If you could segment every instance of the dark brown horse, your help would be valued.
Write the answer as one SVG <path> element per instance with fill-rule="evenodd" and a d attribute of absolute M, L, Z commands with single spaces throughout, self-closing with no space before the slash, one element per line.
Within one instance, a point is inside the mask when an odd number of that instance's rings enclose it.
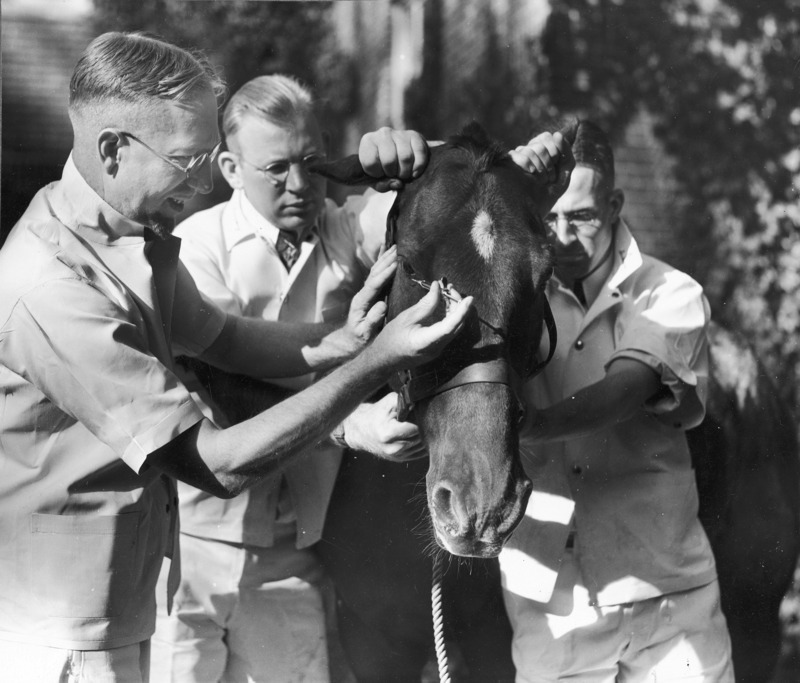
<path fill-rule="evenodd" d="M 399 192 L 388 220 L 387 241 L 397 244 L 400 265 L 389 295 L 389 318 L 418 301 L 433 281 L 474 297 L 476 312 L 463 333 L 433 362 L 397 376 L 392 383 L 402 398 L 401 412 L 417 422 L 428 448 L 427 497 L 435 540 L 442 547 L 457 556 L 496 557 L 523 514 L 531 486 L 518 457 L 518 425 L 523 413 L 518 388 L 536 369 L 535 351 L 544 320 L 551 320 L 543 288 L 552 271 L 552 257 L 541 216 L 551 198 L 547 185 L 521 170 L 503 149 L 488 140 L 482 129 L 474 125 L 431 151 L 431 160 L 422 177 Z M 351 182 L 365 179 L 356 157 L 330 163 L 316 170 L 335 180 Z"/>
<path fill-rule="evenodd" d="M 420 179 L 406 186 L 399 194 L 388 223 L 390 240 L 397 243 L 400 266 L 389 296 L 390 317 L 419 299 L 433 280 L 445 281 L 461 294 L 474 296 L 477 314 L 466 331 L 435 362 L 391 383 L 404 397 L 403 408 L 419 426 L 429 448 L 430 458 L 400 465 L 348 450 L 345 455 L 329 512 L 320 553 L 337 587 L 340 638 L 359 681 L 417 681 L 433 645 L 430 605 L 432 539 L 454 555 L 494 559 L 520 519 L 531 486 L 519 463 L 517 427 L 522 411 L 517 388 L 545 360 L 533 357 L 549 310 L 542 290 L 553 266 L 541 217 L 555 199 L 548 187 L 523 171 L 475 125 L 433 150 L 430 163 Z M 446 632 L 457 639 L 472 681 L 514 680 L 510 655 L 510 628 L 502 606 L 496 560 L 451 558 L 444 580 Z M 326 168 L 328 177 L 347 182 L 365 182 L 356 159 Z"/>

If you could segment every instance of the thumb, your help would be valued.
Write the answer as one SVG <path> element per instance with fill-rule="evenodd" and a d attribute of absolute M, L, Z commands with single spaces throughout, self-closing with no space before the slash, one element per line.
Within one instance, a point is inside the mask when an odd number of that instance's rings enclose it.
<path fill-rule="evenodd" d="M 383 322 L 387 311 L 387 304 L 383 301 L 378 301 L 370 308 L 365 317 L 365 321 L 371 327 L 379 325 Z"/>
<path fill-rule="evenodd" d="M 436 310 L 440 301 L 440 286 L 437 280 L 431 283 L 430 290 L 413 306 L 407 310 L 410 321 L 416 323 L 421 322 L 430 317 Z"/>

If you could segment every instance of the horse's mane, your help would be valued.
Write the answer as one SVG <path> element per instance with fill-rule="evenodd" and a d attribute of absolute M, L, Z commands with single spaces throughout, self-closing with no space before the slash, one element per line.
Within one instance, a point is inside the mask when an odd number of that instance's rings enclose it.
<path fill-rule="evenodd" d="M 463 149 L 472 155 L 475 171 L 480 173 L 489 171 L 493 167 L 510 159 L 507 151 L 497 142 L 489 138 L 486 132 L 478 123 L 473 121 L 462 129 L 458 134 L 449 137 L 447 142 L 449 146 Z"/>

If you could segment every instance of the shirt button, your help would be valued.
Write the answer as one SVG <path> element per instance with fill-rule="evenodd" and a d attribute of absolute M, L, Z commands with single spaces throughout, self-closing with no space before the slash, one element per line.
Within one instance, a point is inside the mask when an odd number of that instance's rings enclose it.
<path fill-rule="evenodd" d="M 575 343 L 574 345 L 577 350 L 579 350 L 583 349 L 584 346 L 584 342 L 580 339 L 578 339 Z"/>
<path fill-rule="evenodd" d="M 574 465 L 572 469 L 572 472 L 577 475 L 580 475 L 582 472 L 582 468 L 578 465 Z"/>

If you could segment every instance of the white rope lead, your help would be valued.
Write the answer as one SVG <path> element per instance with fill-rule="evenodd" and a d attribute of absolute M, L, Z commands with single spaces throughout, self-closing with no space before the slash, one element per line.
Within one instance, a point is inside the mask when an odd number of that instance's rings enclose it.
<path fill-rule="evenodd" d="M 440 683 L 450 683 L 450 679 L 444 634 L 444 624 L 442 608 L 442 557 L 443 553 L 436 551 L 433 562 L 433 575 L 431 596 L 434 638 Z"/>

